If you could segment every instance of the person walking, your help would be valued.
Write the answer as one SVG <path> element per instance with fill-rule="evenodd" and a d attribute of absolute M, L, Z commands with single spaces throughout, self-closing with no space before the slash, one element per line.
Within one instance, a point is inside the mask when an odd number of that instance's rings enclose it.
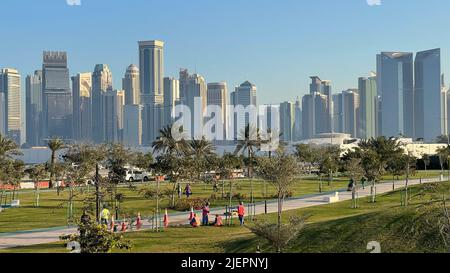
<path fill-rule="evenodd" d="M 244 225 L 245 209 L 245 208 L 242 201 L 241 201 L 238 207 L 238 218 L 239 216 L 240 225 L 242 226 Z"/>
<path fill-rule="evenodd" d="M 110 215 L 110 211 L 107 209 L 106 204 L 103 208 L 103 210 L 101 212 L 101 224 L 108 226 Z"/>
<path fill-rule="evenodd" d="M 190 184 L 187 184 L 187 185 L 184 191 L 188 199 L 192 194 L 192 190 Z"/>
<path fill-rule="evenodd" d="M 202 211 L 202 225 L 207 226 L 209 223 L 209 218 L 210 208 L 209 210 L 210 203 L 208 202 L 203 206 Z"/>

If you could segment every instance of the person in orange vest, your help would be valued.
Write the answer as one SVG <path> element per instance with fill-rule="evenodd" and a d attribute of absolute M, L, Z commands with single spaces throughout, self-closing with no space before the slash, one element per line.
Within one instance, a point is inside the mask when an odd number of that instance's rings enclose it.
<path fill-rule="evenodd" d="M 245 208 L 242 201 L 241 201 L 238 207 L 238 215 L 241 227 L 243 225 L 244 225 L 245 209 Z"/>
<path fill-rule="evenodd" d="M 213 224 L 215 227 L 219 227 L 223 226 L 223 221 L 221 216 L 220 215 L 216 215 L 216 216 L 215 220 Z"/>
<path fill-rule="evenodd" d="M 197 218 L 197 214 L 194 214 L 194 217 L 192 219 L 190 223 L 192 227 L 199 227 L 200 225 L 200 221 L 198 217 Z"/>

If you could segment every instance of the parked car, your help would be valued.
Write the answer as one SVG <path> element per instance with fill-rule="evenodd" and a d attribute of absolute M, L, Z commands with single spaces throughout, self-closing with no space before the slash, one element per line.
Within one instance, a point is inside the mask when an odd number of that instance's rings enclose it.
<path fill-rule="evenodd" d="M 138 169 L 130 168 L 132 169 L 127 169 L 126 174 L 126 178 L 125 176 L 126 181 L 132 182 L 137 181 L 146 181 L 144 182 L 150 181 L 150 179 L 151 175 L 144 171 Z"/>

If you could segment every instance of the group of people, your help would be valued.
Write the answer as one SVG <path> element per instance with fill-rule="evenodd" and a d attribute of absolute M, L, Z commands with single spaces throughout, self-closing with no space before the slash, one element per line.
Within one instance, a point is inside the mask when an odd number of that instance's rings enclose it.
<path fill-rule="evenodd" d="M 122 232 L 126 232 L 129 228 L 131 224 L 127 220 L 123 220 L 120 224 L 116 222 L 114 217 L 106 206 L 105 205 L 100 213 L 100 223 L 105 226 L 113 232 L 118 232 L 119 230 Z M 142 226 L 142 222 L 141 215 L 142 214 L 138 213 L 135 223 L 136 223 L 136 228 L 139 230 Z M 83 214 L 82 218 L 82 222 L 85 218 Z"/>
<path fill-rule="evenodd" d="M 202 208 L 202 218 L 200 222 L 200 220 L 196 213 L 193 213 L 193 215 L 191 215 L 190 224 L 193 227 L 198 227 L 201 225 L 206 226 L 210 225 L 209 218 L 210 210 L 210 204 L 208 201 Z M 243 224 L 244 226 L 245 208 L 242 201 L 240 202 L 237 208 L 237 211 L 241 227 Z M 223 226 L 223 219 L 221 215 L 217 214 L 216 213 L 214 222 L 211 225 L 216 227 L 220 227 Z"/>

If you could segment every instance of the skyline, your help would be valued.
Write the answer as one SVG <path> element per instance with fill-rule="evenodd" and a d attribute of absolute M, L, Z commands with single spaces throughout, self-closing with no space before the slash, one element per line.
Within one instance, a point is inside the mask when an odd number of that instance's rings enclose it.
<path fill-rule="evenodd" d="M 383 1 L 381 6 L 369 6 L 364 0 L 340 1 L 320 0 L 315 3 L 302 3 L 305 1 L 285 1 L 286 5 L 280 5 L 271 1 L 258 1 L 258 6 L 251 5 L 254 1 L 242 3 L 235 1 L 224 3 L 211 3 L 201 0 L 195 5 L 181 1 L 167 1 L 163 3 L 137 0 L 125 6 L 116 1 L 108 1 L 107 17 L 98 11 L 107 1 L 83 1 L 81 6 L 68 6 L 64 1 L 54 0 L 42 3 L 26 0 L 5 3 L 6 16 L 0 18 L 0 22 L 15 25 L 5 31 L 8 38 L 0 44 L 0 66 L 18 69 L 23 76 L 31 74 L 40 67 L 42 50 L 59 50 L 68 51 L 70 75 L 90 71 L 99 63 L 108 64 L 112 71 L 114 88 L 120 88 L 123 75 L 130 64 L 138 64 L 137 40 L 159 39 L 165 41 L 165 76 L 176 77 L 181 67 L 200 73 L 209 82 L 226 81 L 231 88 L 249 80 L 257 85 L 261 104 L 280 103 L 287 100 L 292 101 L 308 92 L 309 76 L 316 75 L 332 82 L 333 94 L 358 86 L 358 78 L 376 70 L 376 54 L 382 51 L 399 51 L 414 52 L 434 48 L 442 48 L 442 72 L 447 73 L 450 66 L 445 54 L 450 48 L 450 38 L 440 37 L 444 27 L 444 16 L 439 16 L 449 3 L 436 0 L 425 3 L 418 1 Z M 401 20 L 417 13 L 434 15 L 432 20 L 415 22 Z M 309 24 L 301 24 L 312 16 L 308 13 L 315 14 L 323 19 L 314 22 L 314 28 Z M 58 11 L 52 19 L 59 22 L 55 25 L 45 17 Z M 112 20 L 107 18 L 127 18 L 133 12 L 133 20 Z M 424 34 L 415 38 L 407 34 L 416 32 Z M 29 18 L 27 25 L 20 21 L 21 16 Z M 170 12 L 153 13 L 153 10 L 168 10 L 170 5 Z M 277 19 L 268 23 L 265 16 L 271 16 Z M 396 28 L 384 28 L 394 21 Z M 384 34 L 382 40 L 376 37 L 381 30 Z M 219 10 L 223 12 L 210 14 L 210 10 Z M 317 42 L 313 45 L 306 43 L 312 39 Z M 364 23 L 353 24 L 364 17 Z M 404 8 L 401 13 L 394 13 L 400 7 Z M 329 9 L 323 9 L 324 3 L 328 3 Z M 143 17 L 144 11 L 148 11 L 150 15 Z M 331 45 L 334 50 L 323 50 Z M 272 54 L 276 48 L 281 54 Z M 338 64 L 347 64 L 345 70 Z M 434 7 L 430 2 L 440 2 Z M 256 16 L 248 16 L 250 10 Z M 188 20 L 193 14 L 196 20 Z M 30 25 L 31 20 L 39 24 Z M 270 67 L 283 67 L 283 69 L 274 69 Z M 83 16 L 84 20 L 78 20 L 79 16 Z M 97 29 L 95 22 L 101 23 Z M 118 31 L 121 35 L 112 35 Z M 236 41 L 228 42 L 232 37 Z M 153 5 L 154 9 L 146 9 Z M 395 19 L 389 18 L 395 14 Z M 217 20 L 211 21 L 211 16 Z"/>

